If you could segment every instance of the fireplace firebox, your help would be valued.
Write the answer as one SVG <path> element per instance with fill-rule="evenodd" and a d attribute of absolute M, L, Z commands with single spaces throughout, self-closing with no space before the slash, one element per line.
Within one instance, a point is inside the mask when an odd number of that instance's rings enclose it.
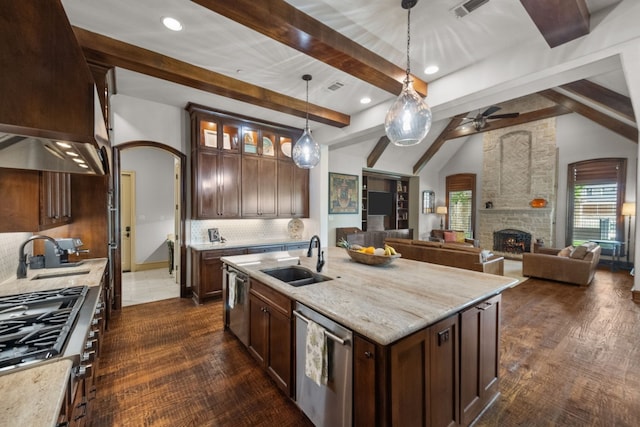
<path fill-rule="evenodd" d="M 531 241 L 532 235 L 525 231 L 513 229 L 505 229 L 493 232 L 493 249 L 495 252 L 499 252 L 515 254 L 521 254 L 525 252 L 531 252 Z"/>

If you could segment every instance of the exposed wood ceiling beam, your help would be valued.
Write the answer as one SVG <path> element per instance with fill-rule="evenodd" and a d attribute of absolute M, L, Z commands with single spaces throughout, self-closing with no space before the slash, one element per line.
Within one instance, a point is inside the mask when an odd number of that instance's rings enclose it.
<path fill-rule="evenodd" d="M 588 99 L 593 102 L 631 121 L 636 122 L 633 106 L 630 98 L 608 89 L 588 80 L 584 79 L 560 86 L 561 88 Z"/>
<path fill-rule="evenodd" d="M 388 146 L 390 142 L 389 138 L 385 135 L 378 140 L 376 145 L 372 151 L 369 155 L 367 159 L 367 167 L 372 168 Z"/>
<path fill-rule="evenodd" d="M 230 1 L 208 0 L 191 0 L 216 13 L 226 17 L 303 53 L 386 91 L 397 95 L 401 92 L 406 73 L 405 69 L 399 67 L 360 45 L 312 17 L 298 10 L 283 0 L 240 0 Z M 413 88 L 423 96 L 427 96 L 427 83 L 413 75 Z"/>
<path fill-rule="evenodd" d="M 565 95 L 552 90 L 548 90 L 538 93 L 549 99 L 573 111 L 630 140 L 636 143 L 638 142 L 638 129 L 600 112 Z"/>
<path fill-rule="evenodd" d="M 413 167 L 413 173 L 416 174 L 420 172 L 420 171 L 426 164 L 440 149 L 449 138 L 447 136 L 450 132 L 454 131 L 463 121 L 468 113 L 466 113 L 454 117 L 440 134 L 431 145 L 423 155 Z"/>
<path fill-rule="evenodd" d="M 551 48 L 558 46 L 588 34 L 590 29 L 590 14 L 587 6 L 584 0 L 520 0 L 525 9 Z"/>
<path fill-rule="evenodd" d="M 307 107 L 305 100 L 301 100 L 288 96 L 217 73 L 200 67 L 98 34 L 77 27 L 73 27 L 76 37 L 82 48 L 87 59 L 102 64 L 119 67 L 222 96 L 249 103 L 280 112 L 300 117 L 306 117 Z M 309 104 L 309 119 L 321 123 L 337 127 L 344 127 L 349 125 L 351 116 L 316 105 Z"/>

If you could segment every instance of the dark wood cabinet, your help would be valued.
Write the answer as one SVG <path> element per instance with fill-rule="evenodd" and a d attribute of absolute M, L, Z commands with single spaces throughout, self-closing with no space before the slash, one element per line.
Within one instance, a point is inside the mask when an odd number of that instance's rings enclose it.
<path fill-rule="evenodd" d="M 462 425 L 467 425 L 475 419 L 479 414 L 498 394 L 499 380 L 499 340 L 501 296 L 497 295 L 481 303 L 462 312 L 460 316 L 460 331 L 461 335 L 460 344 L 461 349 L 460 370 L 460 417 Z"/>
<path fill-rule="evenodd" d="M 259 122 L 251 118 L 227 113 L 190 103 L 187 107 L 191 122 L 192 186 L 192 219 L 201 219 L 309 217 L 309 171 L 296 168 L 290 157 L 293 142 L 302 133 L 299 129 L 268 123 Z"/>
<path fill-rule="evenodd" d="M 293 340 L 292 331 L 292 302 L 288 297 L 257 281 L 251 279 L 250 296 L 250 326 L 249 351 L 257 361 L 261 364 L 276 383 L 288 396 L 292 396 L 293 390 L 292 382 L 293 372 L 292 344 Z"/>
<path fill-rule="evenodd" d="M 71 174 L 65 173 L 0 168 L 0 191 L 4 197 L 4 202 L 0 208 L 0 214 L 3 219 L 0 229 L 1 232 L 34 232 L 60 226 L 72 222 Z"/>
<path fill-rule="evenodd" d="M 246 248 L 239 248 L 237 249 L 228 249 L 199 251 L 192 249 L 191 255 L 192 265 L 192 294 L 194 301 L 198 304 L 203 304 L 207 299 L 218 298 L 222 296 L 222 284 L 223 279 L 222 272 L 222 268 L 223 264 L 221 258 L 225 256 L 241 255 L 246 253 Z"/>
<path fill-rule="evenodd" d="M 273 158 L 269 158 L 257 156 L 243 156 L 242 161 L 242 216 L 245 218 L 255 217 L 266 218 L 277 216 L 277 161 Z"/>
<path fill-rule="evenodd" d="M 353 395 L 355 396 L 353 404 L 353 409 L 354 425 L 369 426 L 373 426 L 384 425 L 381 420 L 380 411 L 376 399 L 376 389 L 383 386 L 380 383 L 380 377 L 377 373 L 377 368 L 380 368 L 382 364 L 381 358 L 383 353 L 377 349 L 376 344 L 358 335 L 354 335 L 353 344 L 353 349 L 354 353 L 353 360 Z"/>
<path fill-rule="evenodd" d="M 309 217 L 309 170 L 299 168 L 290 160 L 278 160 L 278 189 L 277 193 L 278 197 L 278 217 Z"/>
<path fill-rule="evenodd" d="M 455 426 L 458 419 L 458 355 L 457 334 L 458 316 L 454 315 L 437 323 L 402 340 L 391 347 L 391 402 L 393 402 L 391 413 L 392 425 L 418 425 L 436 427 Z"/>
<path fill-rule="evenodd" d="M 240 209 L 240 201 L 241 156 L 237 154 L 205 149 L 195 152 L 193 165 L 195 177 L 194 185 L 196 189 L 193 208 L 196 213 L 196 218 L 201 219 L 239 218 L 241 214 Z"/>
<path fill-rule="evenodd" d="M 40 173 L 40 229 L 47 229 L 72 222 L 71 207 L 71 177 L 69 173 L 52 172 L 44 171 Z"/>

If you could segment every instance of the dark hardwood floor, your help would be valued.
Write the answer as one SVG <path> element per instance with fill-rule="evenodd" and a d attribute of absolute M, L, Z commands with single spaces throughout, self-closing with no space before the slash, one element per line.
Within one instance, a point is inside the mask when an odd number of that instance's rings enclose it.
<path fill-rule="evenodd" d="M 501 373 L 501 395 L 477 422 L 475 426 L 640 426 L 640 305 L 631 301 L 632 278 L 624 271 L 614 273 L 599 269 L 591 286 L 583 287 L 532 279 L 503 293 Z M 104 340 L 96 399 L 91 402 L 92 426 L 311 426 L 309 422 L 293 403 L 281 393 L 236 339 L 222 329 L 220 301 L 196 307 L 191 300 L 173 299 L 123 308 L 116 316 Z"/>

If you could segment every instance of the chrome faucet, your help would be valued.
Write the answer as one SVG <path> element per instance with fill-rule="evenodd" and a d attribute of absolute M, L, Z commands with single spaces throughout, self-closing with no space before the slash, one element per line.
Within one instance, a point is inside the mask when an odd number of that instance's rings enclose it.
<path fill-rule="evenodd" d="M 55 254 L 58 256 L 62 255 L 64 251 L 59 245 L 57 241 L 49 236 L 39 235 L 34 235 L 21 244 L 19 251 L 19 264 L 17 270 L 17 279 L 26 278 L 27 274 L 27 256 L 24 252 L 25 246 L 30 242 L 34 240 L 42 239 L 51 241 L 55 249 Z"/>
<path fill-rule="evenodd" d="M 318 258 L 317 262 L 316 269 L 317 272 L 321 272 L 324 262 L 323 251 L 321 251 L 321 244 L 319 236 L 315 235 L 311 237 L 307 254 L 307 257 L 312 257 L 312 250 L 314 242 L 314 241 L 317 242 L 318 254 Z"/>

